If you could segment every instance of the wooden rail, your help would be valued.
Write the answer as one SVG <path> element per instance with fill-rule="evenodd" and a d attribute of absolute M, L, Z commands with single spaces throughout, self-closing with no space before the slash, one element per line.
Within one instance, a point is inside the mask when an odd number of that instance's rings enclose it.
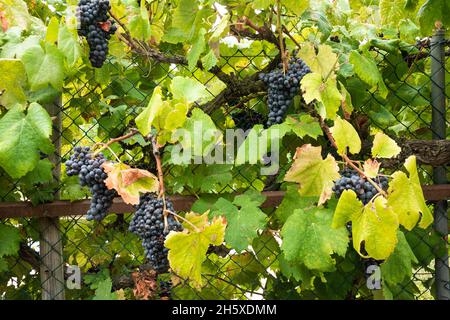
<path fill-rule="evenodd" d="M 0 203 L 0 218 L 37 217 L 56 217 L 67 216 L 84 215 L 89 208 L 90 202 L 89 200 L 72 201 L 74 202 L 60 200 L 44 204 L 34 206 L 29 202 L 6 202 Z M 426 201 L 432 201 L 446 200 L 450 199 L 450 183 L 443 185 L 426 185 L 422 187 Z M 169 197 L 177 211 L 190 211 L 192 204 L 198 199 L 194 196 L 182 196 L 177 195 Z M 267 191 L 261 193 L 267 198 L 262 207 L 274 207 L 279 205 L 284 195 L 284 191 Z M 133 206 L 124 203 L 121 198 L 116 198 L 109 212 L 118 213 L 126 213 L 134 211 Z"/>

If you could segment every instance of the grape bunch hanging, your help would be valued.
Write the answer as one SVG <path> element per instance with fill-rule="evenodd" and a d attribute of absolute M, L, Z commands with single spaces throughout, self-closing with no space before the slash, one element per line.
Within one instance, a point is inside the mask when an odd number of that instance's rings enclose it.
<path fill-rule="evenodd" d="M 106 59 L 108 52 L 108 41 L 117 29 L 113 21 L 109 19 L 108 10 L 111 8 L 109 0 L 80 0 L 78 4 L 78 14 L 80 26 L 77 33 L 81 36 L 86 37 L 90 51 L 89 58 L 93 67 L 100 68 Z"/>
<path fill-rule="evenodd" d="M 169 268 L 168 253 L 168 249 L 163 245 L 166 237 L 170 231 L 182 231 L 182 226 L 170 213 L 165 220 L 164 209 L 164 203 L 163 199 L 159 199 L 153 194 L 148 193 L 140 197 L 140 201 L 136 211 L 129 225 L 129 230 L 141 238 L 144 249 L 145 256 L 149 259 L 150 264 L 155 271 L 159 273 L 167 273 Z M 174 212 L 173 204 L 168 200 L 166 200 L 166 210 Z"/>
<path fill-rule="evenodd" d="M 267 118 L 262 115 L 262 114 L 250 109 L 244 109 L 246 110 L 241 110 L 232 114 L 231 116 L 233 120 L 235 123 L 236 128 L 239 128 L 245 131 L 252 128 L 255 125 L 263 123 L 267 121 Z"/>
<path fill-rule="evenodd" d="M 259 77 L 268 87 L 268 105 L 269 111 L 267 123 L 267 127 L 276 124 L 282 123 L 285 117 L 287 110 L 296 94 L 299 92 L 300 82 L 305 75 L 311 72 L 310 68 L 300 59 L 291 58 L 289 62 L 287 70 L 285 74 L 282 68 L 282 64 L 279 65 L 279 69 L 275 69 L 269 73 L 261 73 Z"/>
<path fill-rule="evenodd" d="M 336 193 L 336 197 L 339 198 L 344 190 L 353 190 L 356 194 L 360 201 L 361 200 L 363 204 L 367 204 L 378 192 L 374 186 L 369 182 L 358 174 L 355 170 L 345 169 L 341 173 L 341 178 L 336 181 L 332 189 Z M 385 176 L 378 176 L 373 180 L 385 191 L 388 187 L 388 178 Z"/>
<path fill-rule="evenodd" d="M 106 160 L 102 153 L 97 154 L 94 156 L 91 152 L 89 147 L 82 147 L 78 146 L 74 148 L 74 152 L 66 163 L 66 172 L 68 176 L 78 175 L 80 184 L 82 186 L 88 186 L 92 194 L 90 208 L 87 213 L 87 220 L 92 220 L 101 221 L 106 216 L 108 211 L 112 204 L 114 198 L 117 194 L 115 190 L 111 190 L 107 188 L 104 181 L 108 177 L 101 166 Z"/>

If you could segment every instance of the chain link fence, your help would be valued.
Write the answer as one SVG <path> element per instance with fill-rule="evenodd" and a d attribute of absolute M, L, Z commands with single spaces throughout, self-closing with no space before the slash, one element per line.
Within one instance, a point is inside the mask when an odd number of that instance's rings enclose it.
<path fill-rule="evenodd" d="M 147 265 L 139 239 L 127 230 L 132 215 L 119 205 L 112 207 L 120 210 L 111 212 L 102 222 L 87 221 L 80 213 L 88 207 L 82 202 L 70 203 L 66 200 L 74 196 L 88 197 L 84 189 L 76 188 L 73 179 L 64 175 L 63 164 L 75 146 L 104 142 L 124 134 L 134 125 L 134 119 L 147 104 L 154 87 L 163 85 L 175 75 L 183 74 L 204 84 L 213 96 L 218 96 L 216 75 L 181 66 L 147 61 L 135 56 L 132 60 L 113 60 L 99 71 L 86 70 L 84 78 L 67 79 L 63 95 L 48 106 L 49 113 L 55 118 L 53 138 L 59 152 L 48 159 L 54 164 L 53 182 L 38 183 L 32 190 L 26 184 L 27 176 L 15 181 L 0 169 L 0 181 L 4 187 L 0 192 L 0 209 L 1 224 L 5 234 L 18 230 L 16 241 L 20 248 L 17 254 L 7 255 L 0 260 L 0 299 L 87 299 L 101 292 L 97 280 L 110 275 L 112 289 L 119 293 L 119 298 L 132 298 L 146 293 L 133 291 L 136 281 L 147 284 L 147 298 L 156 299 L 167 297 L 159 289 L 159 280 L 169 280 L 169 275 L 160 275 L 157 280 Z M 394 137 L 401 137 L 403 141 L 418 140 L 447 139 L 445 130 L 450 123 L 445 103 L 450 97 L 450 56 L 447 42 L 440 37 L 437 53 L 443 60 L 430 55 L 436 43 L 428 41 L 398 49 L 374 44 L 371 49 L 387 87 L 387 95 L 356 83 L 346 83 L 355 109 L 354 123 L 363 141 L 369 133 L 369 127 L 378 128 Z M 281 254 L 279 233 L 265 231 L 256 239 L 248 250 L 239 254 L 222 246 L 209 248 L 203 275 L 205 287 L 199 290 L 182 281 L 173 285 L 171 299 L 368 299 L 374 294 L 367 288 L 366 263 L 353 250 L 349 250 L 346 259 L 336 257 L 336 271 L 326 284 L 318 277 L 312 277 L 310 286 L 300 294 L 297 283 L 279 273 L 280 261 L 276 258 Z M 436 284 L 436 273 L 448 281 L 448 252 L 436 249 L 443 236 L 447 240 L 448 229 L 446 200 L 429 202 L 435 205 L 436 219 L 435 228 L 441 235 L 432 228 L 405 233 L 418 261 L 413 266 L 413 275 L 390 292 L 394 299 L 435 299 L 437 290 L 450 284 Z M 216 194 L 227 194 L 254 189 L 277 193 L 281 185 L 275 176 L 259 177 L 245 165 L 230 169 L 224 166 L 223 174 L 230 173 L 233 184 L 216 183 L 209 191 Z M 244 49 L 236 49 L 233 54 L 221 56 L 219 65 L 222 71 L 243 78 L 259 71 L 273 59 L 275 54 L 262 48 L 259 52 L 251 54 Z M 176 182 L 187 173 L 180 166 L 164 165 L 165 175 L 171 193 L 181 194 L 177 208 L 189 207 L 183 197 L 205 192 L 194 176 L 211 174 L 205 165 L 199 164 L 181 184 Z M 135 142 L 120 142 L 119 146 L 111 146 L 123 162 L 155 172 L 151 146 L 143 146 Z M 225 115 L 231 115 L 238 110 L 249 109 L 264 113 L 266 109 L 265 95 L 261 94 L 223 105 Z M 423 184 L 448 184 L 448 166 L 441 166 L 438 173 L 429 165 L 421 165 L 420 171 Z M 297 138 L 287 136 L 283 141 L 280 159 L 287 159 L 302 142 Z M 263 210 L 269 216 L 274 212 L 280 199 L 264 206 Z M 38 216 L 33 215 L 32 207 L 39 208 L 43 202 L 53 204 L 42 208 Z M 291 163 L 287 160 L 281 162 L 280 175 L 284 174 Z M 82 282 L 79 286 L 70 281 L 79 273 Z M 433 117 L 444 118 L 444 124 L 434 122 Z M 444 110 L 436 107 L 444 98 Z M 400 169 L 400 162 L 392 165 L 392 169 Z M 33 205 L 23 206 L 24 201 L 32 201 Z M 443 83 L 439 76 L 443 73 L 447 75 Z M 223 130 L 223 122 L 215 124 Z"/>

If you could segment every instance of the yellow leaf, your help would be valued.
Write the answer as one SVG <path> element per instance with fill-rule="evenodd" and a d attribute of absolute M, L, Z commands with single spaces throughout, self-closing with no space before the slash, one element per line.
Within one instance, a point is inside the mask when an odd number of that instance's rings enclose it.
<path fill-rule="evenodd" d="M 284 179 L 285 181 L 296 182 L 300 184 L 299 193 L 304 196 L 319 196 L 320 198 L 318 204 L 322 204 L 331 197 L 332 191 L 333 181 L 339 178 L 339 168 L 334 158 L 329 154 L 326 159 L 322 159 L 321 151 L 321 147 L 314 147 L 309 144 L 306 144 L 299 148 L 298 147 L 294 158 L 295 160 L 288 172 L 286 174 Z"/>
<path fill-rule="evenodd" d="M 408 230 L 412 230 L 419 220 L 420 218 L 419 226 L 422 228 L 427 228 L 433 221 L 433 216 L 430 210 L 426 204 L 417 171 L 416 160 L 415 156 L 411 156 L 406 159 L 404 166 L 409 171 L 409 179 L 404 172 L 395 172 L 392 176 L 392 180 L 389 184 L 388 195 L 388 200 L 389 204 L 394 210 L 398 214 L 400 223 Z"/>
<path fill-rule="evenodd" d="M 157 177 L 151 173 L 145 170 L 132 168 L 125 164 L 120 163 L 105 162 L 102 166 L 104 170 L 108 175 L 108 178 L 104 182 L 108 189 L 115 189 L 120 196 L 121 196 L 125 203 L 136 205 L 139 204 L 140 193 L 157 192 L 159 188 L 159 185 Z"/>
<path fill-rule="evenodd" d="M 380 163 L 376 160 L 368 159 L 363 163 L 364 174 L 370 178 L 376 178 L 378 174 L 381 163 Z"/>
<path fill-rule="evenodd" d="M 352 190 L 344 190 L 341 195 L 337 204 L 333 218 L 332 227 L 337 228 L 343 227 L 347 222 L 352 220 L 353 217 L 359 215 L 363 209 L 363 205 L 361 201 L 357 197 L 356 193 Z"/>
<path fill-rule="evenodd" d="M 398 217 L 394 211 L 387 203 L 385 198 L 379 196 L 373 201 L 368 203 L 361 212 L 353 217 L 352 222 L 352 230 L 353 244 L 356 251 L 363 257 L 371 257 L 378 260 L 382 260 L 387 259 L 394 250 L 397 243 L 397 231 L 399 226 Z M 362 250 L 363 247 L 367 255 Z"/>
<path fill-rule="evenodd" d="M 384 158 L 391 158 L 397 156 L 401 151 L 401 149 L 393 139 L 383 133 L 380 132 L 375 135 L 373 144 L 372 149 L 372 155 L 373 157 Z"/>
<path fill-rule="evenodd" d="M 357 132 L 351 124 L 347 121 L 338 117 L 337 117 L 332 128 L 330 128 L 330 132 L 331 132 L 338 148 L 338 153 L 342 155 L 347 153 L 347 148 L 349 149 L 350 153 L 354 154 L 358 153 L 361 149 L 361 141 Z"/>
<path fill-rule="evenodd" d="M 208 212 L 202 215 L 198 215 L 194 213 L 188 213 L 185 218 L 197 227 L 194 227 L 188 223 L 184 223 L 185 229 L 181 232 L 170 232 L 165 241 L 165 245 L 169 250 L 168 257 L 172 271 L 178 276 L 186 280 L 189 280 L 192 285 L 197 288 L 201 288 L 203 284 L 202 273 L 202 264 L 205 260 L 207 250 L 210 245 L 218 245 L 223 244 L 226 225 L 226 220 L 222 217 L 215 217 L 211 223 L 208 222 Z"/>

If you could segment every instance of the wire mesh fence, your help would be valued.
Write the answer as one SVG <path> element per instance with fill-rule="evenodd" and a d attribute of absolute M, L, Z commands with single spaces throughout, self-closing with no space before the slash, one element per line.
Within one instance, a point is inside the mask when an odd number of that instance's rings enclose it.
<path fill-rule="evenodd" d="M 109 276 L 111 280 L 109 291 L 113 290 L 121 298 L 134 299 L 137 294 L 152 299 L 165 298 L 158 281 L 169 281 L 169 275 L 155 275 L 149 270 L 139 238 L 127 231 L 131 215 L 123 210 L 112 212 L 101 222 L 87 221 L 83 216 L 64 211 L 68 208 L 61 205 L 59 217 L 35 217 L 15 212 L 12 205 L 8 211 L 2 206 L 0 214 L 4 234 L 18 230 L 16 240 L 20 248 L 17 254 L 4 257 L 0 262 L 0 299 L 87 299 L 102 290 L 98 285 L 98 279 Z M 221 89 L 217 75 L 191 70 L 184 66 L 146 61 L 139 57 L 130 60 L 112 61 L 100 71 L 85 70 L 85 78 L 67 79 L 63 95 L 49 107 L 61 123 L 54 126 L 53 141 L 61 146 L 60 151 L 51 160 L 54 166 L 52 182 L 38 183 L 31 189 L 24 183 L 28 176 L 16 181 L 0 170 L 0 179 L 5 187 L 0 192 L 0 202 L 13 202 L 30 201 L 37 206 L 41 203 L 89 196 L 85 189 L 75 188 L 73 178 L 64 175 L 64 164 L 75 146 L 104 142 L 124 134 L 134 123 L 134 119 L 147 104 L 155 87 L 166 82 L 176 74 L 185 74 L 206 86 L 213 97 L 219 96 Z M 366 262 L 354 250 L 344 259 L 336 257 L 337 272 L 325 283 L 319 276 L 307 275 L 310 285 L 300 293 L 296 283 L 276 271 L 283 267 L 277 258 L 281 253 L 279 232 L 274 225 L 274 230 L 262 232 L 245 252 L 238 253 L 223 246 L 209 248 L 202 275 L 205 286 L 200 290 L 183 280 L 174 284 L 169 298 L 177 299 L 367 299 L 374 293 L 367 287 Z M 432 72 L 429 40 L 399 49 L 374 43 L 371 49 L 387 88 L 361 87 L 360 83 L 347 83 L 352 98 L 356 116 L 355 125 L 363 139 L 369 132 L 369 127 L 374 126 L 395 137 L 400 136 L 406 140 L 418 139 L 431 140 L 436 133 L 432 123 L 433 104 L 432 83 L 435 77 Z M 242 193 L 249 189 L 273 191 L 280 189 L 280 182 L 273 176 L 257 176 L 245 165 L 231 168 L 224 165 L 223 172 L 210 172 L 205 164 L 199 164 L 188 173 L 181 166 L 169 165 L 164 167 L 166 178 L 172 194 L 193 195 L 209 192 L 215 194 Z M 394 299 L 435 299 L 435 256 L 446 257 L 437 246 L 440 237 L 431 227 L 426 230 L 406 232 L 406 238 L 417 258 L 411 277 L 390 292 Z M 244 49 L 237 49 L 232 54 L 221 56 L 219 67 L 224 73 L 242 78 L 260 71 L 274 58 L 275 54 L 264 49 L 251 54 Z M 136 142 L 120 142 L 120 146 L 114 149 L 121 161 L 154 172 L 155 167 L 150 146 L 142 145 Z M 264 113 L 266 108 L 266 96 L 262 93 L 224 105 L 226 115 L 231 115 L 238 110 L 249 109 Z M 230 184 L 217 182 L 203 186 L 197 182 L 196 175 L 229 174 Z M 285 137 L 280 159 L 287 159 L 299 144 L 299 138 Z M 450 99 L 450 56 L 447 49 L 442 67 L 447 75 L 445 85 L 440 92 Z M 433 171 L 431 165 L 421 165 L 421 179 L 426 184 L 433 184 Z M 272 215 L 280 201 L 276 201 L 263 209 L 268 216 Z M 147 284 L 147 293 L 136 292 L 136 281 Z M 281 162 L 280 175 L 286 171 L 291 163 L 287 160 Z M 70 281 L 79 271 L 82 283 L 78 286 Z M 450 124 L 448 115 L 444 113 L 445 127 Z M 440 268 L 448 268 L 448 258 Z M 448 178 L 448 165 L 444 173 Z M 392 167 L 397 170 L 401 163 Z M 101 117 L 96 117 L 100 108 Z M 219 128 L 224 124 L 216 123 Z"/>

